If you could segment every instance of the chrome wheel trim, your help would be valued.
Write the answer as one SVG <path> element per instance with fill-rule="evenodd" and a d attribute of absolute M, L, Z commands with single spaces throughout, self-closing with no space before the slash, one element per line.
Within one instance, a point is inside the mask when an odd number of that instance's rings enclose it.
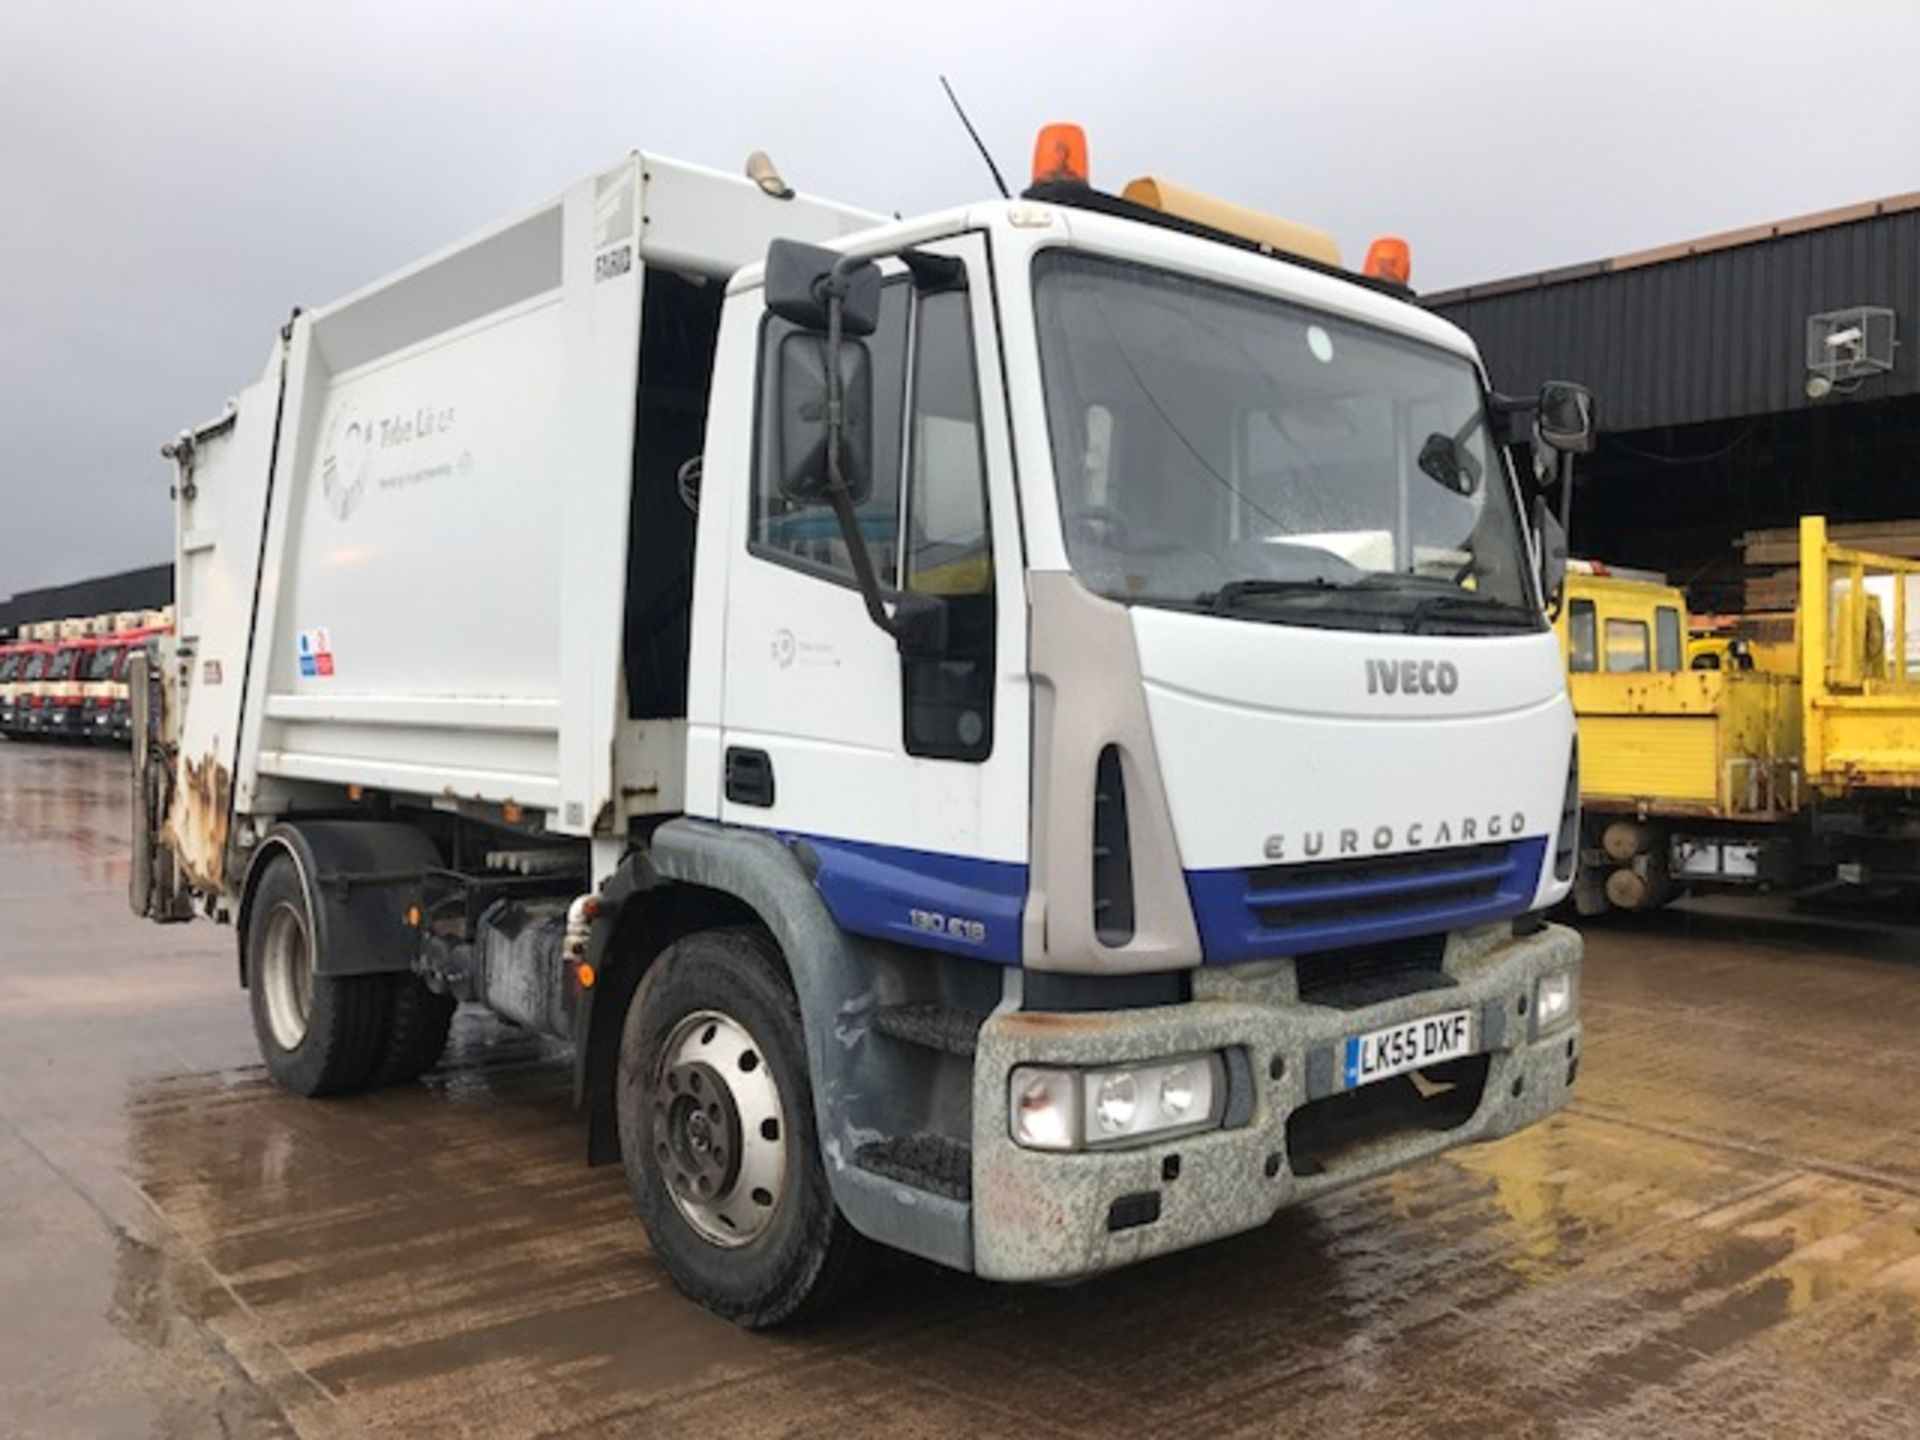
<path fill-rule="evenodd" d="M 311 1013 L 313 982 L 311 943 L 305 919 L 296 903 L 282 900 L 269 914 L 258 964 L 257 983 L 262 986 L 269 1031 L 281 1050 L 290 1052 L 298 1048 L 306 1036 Z"/>
<path fill-rule="evenodd" d="M 705 1240 L 721 1248 L 736 1248 L 755 1241 L 772 1223 L 786 1188 L 788 1122 L 781 1093 L 761 1046 L 742 1023 L 720 1011 L 705 1010 L 689 1014 L 675 1025 L 663 1047 L 652 1089 L 653 1114 L 650 1141 L 663 1183 L 679 1215 Z"/>

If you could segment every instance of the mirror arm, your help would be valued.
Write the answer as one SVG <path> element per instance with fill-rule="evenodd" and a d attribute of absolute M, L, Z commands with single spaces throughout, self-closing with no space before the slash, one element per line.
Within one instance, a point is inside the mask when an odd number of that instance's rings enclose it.
<path fill-rule="evenodd" d="M 904 624 L 906 597 L 902 597 L 902 613 L 891 617 L 886 610 L 871 554 L 859 529 L 858 519 L 842 472 L 841 447 L 843 408 L 840 362 L 843 306 L 846 288 L 839 264 L 823 284 L 828 310 L 826 382 L 828 499 L 846 545 L 864 606 L 873 624 L 903 647 L 908 637 Z M 849 267 L 856 262 L 842 261 Z"/>
<path fill-rule="evenodd" d="M 1574 477 L 1574 456 L 1572 452 L 1557 452 L 1557 462 L 1561 491 L 1559 513 L 1560 524 L 1570 543 Z"/>
<path fill-rule="evenodd" d="M 892 619 L 886 611 L 870 553 L 859 531 L 857 518 L 847 491 L 839 482 L 838 469 L 830 448 L 830 479 L 828 496 L 850 556 L 857 585 L 869 617 L 876 626 L 897 640 L 898 633 Z"/>

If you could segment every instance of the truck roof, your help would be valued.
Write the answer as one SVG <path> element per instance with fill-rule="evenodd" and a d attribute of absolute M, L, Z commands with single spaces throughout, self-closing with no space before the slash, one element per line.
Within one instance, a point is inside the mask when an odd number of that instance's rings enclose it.
<path fill-rule="evenodd" d="M 510 216 L 466 235 L 323 305 L 303 307 L 300 318 L 315 326 L 329 369 L 336 375 L 367 360 L 446 333 L 504 307 L 572 283 L 592 286 L 602 264 L 614 275 L 648 265 L 692 277 L 724 280 L 745 264 L 762 260 L 769 237 L 779 234 L 821 243 L 885 223 L 884 214 L 805 195 L 776 196 L 745 177 L 634 150 L 627 157 Z M 594 228 L 592 265 L 579 274 L 565 273 L 563 237 L 568 205 L 577 206 L 575 221 Z M 196 442 L 220 433 L 234 422 L 232 405 L 181 435 Z"/>
<path fill-rule="evenodd" d="M 764 258 L 758 236 L 766 229 L 768 206 L 800 234 L 826 229 L 844 234 L 867 229 L 887 221 L 880 213 L 797 193 L 778 199 L 745 177 L 636 150 L 626 159 L 593 175 L 595 224 L 600 247 L 637 234 L 638 261 L 681 272 L 724 279 L 745 264 Z M 561 197 L 555 196 L 463 237 L 312 312 L 316 319 L 337 313 L 457 256 L 478 266 L 515 263 L 530 249 L 556 249 L 548 233 L 559 227 Z M 736 224 L 742 211 L 753 211 L 753 224 Z"/>
<path fill-rule="evenodd" d="M 1082 249 L 1174 269 L 1259 291 L 1442 348 L 1478 362 L 1478 350 L 1464 330 L 1408 299 L 1392 294 L 1361 276 L 1342 274 L 1280 254 L 1261 253 L 1244 245 L 1119 216 L 1040 200 L 1013 199 L 987 201 L 875 225 L 825 243 L 838 250 L 882 256 L 965 232 L 1006 228 L 1028 237 L 1058 237 Z M 738 269 L 729 285 L 729 293 L 757 288 L 764 283 L 764 256 Z"/>

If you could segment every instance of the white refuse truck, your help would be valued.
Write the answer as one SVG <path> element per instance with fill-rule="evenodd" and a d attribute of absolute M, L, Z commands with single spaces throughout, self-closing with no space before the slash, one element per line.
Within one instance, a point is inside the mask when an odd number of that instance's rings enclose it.
<path fill-rule="evenodd" d="M 1281 1206 L 1540 1119 L 1566 1103 L 1579 1056 L 1578 937 L 1542 918 L 1567 892 L 1576 854 L 1574 726 L 1545 605 L 1559 551 L 1535 474 L 1591 434 L 1586 392 L 1555 385 L 1527 404 L 1494 397 L 1468 337 L 1411 302 L 1393 244 L 1356 274 L 1321 235 L 1155 182 L 1098 192 L 1056 131 L 1054 163 L 1023 196 L 901 221 L 795 195 L 763 161 L 741 179 L 639 153 L 527 212 L 283 327 L 255 384 L 176 442 L 178 628 L 153 687 L 137 676 L 135 908 L 232 923 L 260 1050 L 275 1081 L 304 1096 L 339 1095 L 418 1075 L 439 1059 L 458 1002 L 570 1043 L 591 1158 L 622 1163 L 658 1259 L 689 1296 L 749 1327 L 817 1308 L 870 1242 L 1008 1282 L 1076 1278 L 1262 1225 Z M 1501 441 L 1525 424 L 1538 458 L 1517 466 Z"/>

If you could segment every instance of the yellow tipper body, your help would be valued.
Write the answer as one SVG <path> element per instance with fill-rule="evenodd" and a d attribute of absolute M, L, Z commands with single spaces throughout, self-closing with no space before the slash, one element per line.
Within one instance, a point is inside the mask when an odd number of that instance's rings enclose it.
<path fill-rule="evenodd" d="M 1920 562 L 1853 549 L 1829 542 L 1825 517 L 1809 516 L 1801 520 L 1800 623 L 1806 773 L 1810 782 L 1829 792 L 1855 794 L 1920 788 L 1920 662 L 1911 628 L 1920 596 Z"/>
<path fill-rule="evenodd" d="M 1799 806 L 1800 688 L 1795 676 L 1738 668 L 1690 669 L 1686 667 L 1686 607 L 1680 590 L 1667 585 L 1600 575 L 1569 574 L 1557 627 L 1568 664 L 1569 692 L 1579 725 L 1582 804 L 1591 812 L 1749 820 L 1784 819 Z"/>

